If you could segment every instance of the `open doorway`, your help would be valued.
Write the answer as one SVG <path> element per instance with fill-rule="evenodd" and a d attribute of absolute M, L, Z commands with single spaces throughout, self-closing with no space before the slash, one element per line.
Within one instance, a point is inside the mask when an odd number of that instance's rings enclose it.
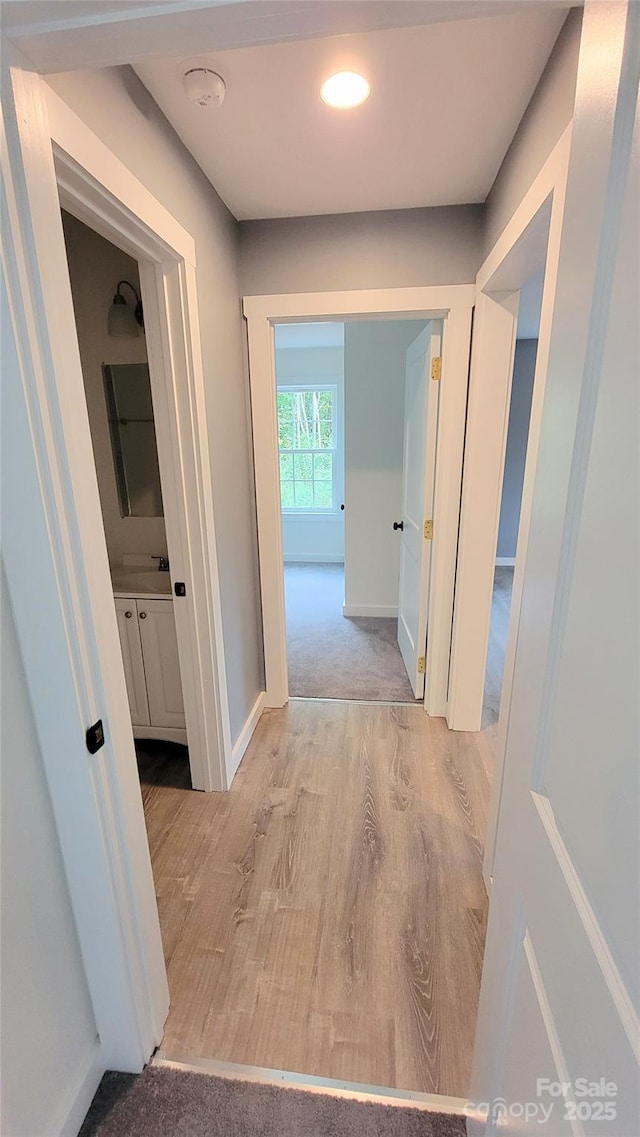
<path fill-rule="evenodd" d="M 132 725 L 143 786 L 154 781 L 168 764 L 175 770 L 177 759 L 181 784 L 191 789 L 187 733 L 156 429 L 138 262 L 67 211 L 61 210 L 94 460 Z"/>
<path fill-rule="evenodd" d="M 275 368 L 289 695 L 296 697 L 351 699 L 410 703 L 423 696 L 427 630 L 429 543 L 423 546 L 425 517 L 432 517 L 438 413 L 438 381 L 431 376 L 432 358 L 440 356 L 440 322 L 421 319 L 378 319 L 279 324 L 275 327 Z"/>
<path fill-rule="evenodd" d="M 145 408 L 138 407 L 135 414 L 118 413 L 120 365 L 104 359 L 102 391 L 116 421 L 108 426 L 120 505 L 131 495 L 133 482 L 126 483 L 149 443 L 129 447 L 130 471 L 117 473 L 124 440 L 121 419 L 153 417 L 160 488 L 156 485 L 150 497 L 162 502 L 168 555 L 148 553 L 154 564 L 166 564 L 152 579 L 163 582 L 160 598 L 172 598 L 174 620 L 156 618 L 154 595 L 144 613 L 150 654 L 170 659 L 167 676 L 156 670 L 157 689 L 151 700 L 161 704 L 161 735 L 183 743 L 188 733 L 190 775 L 194 790 L 226 789 L 240 759 L 231 744 L 206 416 L 202 413 L 203 378 L 197 315 L 197 298 L 192 239 L 168 214 L 163 214 L 134 181 L 125 188 L 113 186 L 108 161 L 96 160 L 91 174 L 70 156 L 82 142 L 80 125 L 63 123 L 53 148 L 57 205 L 111 248 L 128 256 L 125 265 L 141 287 L 128 288 L 125 275 L 111 282 L 100 319 L 112 324 L 115 308 L 122 317 L 129 296 L 134 314 L 143 313 L 148 366 L 139 360 L 134 364 L 150 379 Z M 101 565 L 100 594 L 113 596 L 113 574 L 104 575 L 106 545 L 103 518 L 91 515 L 81 537 Z M 117 696 L 110 717 L 110 734 L 128 746 L 132 733 L 132 699 L 118 675 Z M 97 470 L 93 452 L 86 447 L 82 430 L 79 435 L 80 462 L 91 479 Z M 119 582 L 131 600 L 131 568 L 148 573 L 148 565 L 121 564 L 125 579 Z M 122 659 L 122 634 L 117 647 L 112 638 L 106 654 L 119 673 Z M 74 369 L 79 361 L 74 336 L 69 347 Z M 150 428 L 150 423 L 126 423 L 142 430 Z"/>
<path fill-rule="evenodd" d="M 431 715 L 448 716 L 448 687 L 459 519 L 472 312 L 476 288 L 470 284 L 441 286 L 268 296 L 245 296 L 243 303 L 248 333 L 255 479 L 265 668 L 265 706 L 284 707 L 289 697 L 283 569 L 282 508 L 278 455 L 278 431 L 276 389 L 275 329 L 278 325 L 323 320 L 342 321 L 388 319 L 417 319 L 442 321 L 441 362 L 431 363 L 443 380 L 439 397 L 433 495 L 433 526 L 424 526 L 425 542 L 432 541 L 429 551 L 429 589 L 421 592 L 429 631 L 424 659 L 424 709 Z M 415 672 L 420 666 L 419 648 L 424 645 L 415 641 Z"/>
<path fill-rule="evenodd" d="M 502 487 L 485 681 L 482 728 L 493 726 L 499 719 L 508 628 L 511 604 L 531 413 L 537 353 L 544 274 L 542 270 L 526 281 L 520 291 Z"/>

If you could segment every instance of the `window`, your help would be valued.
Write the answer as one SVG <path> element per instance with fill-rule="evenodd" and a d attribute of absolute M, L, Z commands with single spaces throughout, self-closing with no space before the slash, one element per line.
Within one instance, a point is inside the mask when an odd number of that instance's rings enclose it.
<path fill-rule="evenodd" d="M 281 503 L 283 511 L 326 512 L 336 510 L 337 390 L 335 385 L 319 385 L 311 387 L 278 386 L 277 398 L 278 428 L 281 494 Z"/>

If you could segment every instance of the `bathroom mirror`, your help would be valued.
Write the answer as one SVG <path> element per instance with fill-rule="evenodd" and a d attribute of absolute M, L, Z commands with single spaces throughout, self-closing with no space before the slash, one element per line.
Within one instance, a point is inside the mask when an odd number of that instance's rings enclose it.
<path fill-rule="evenodd" d="M 102 368 L 121 517 L 163 517 L 163 509 L 149 372 L 147 363 L 115 364 L 102 363 Z"/>

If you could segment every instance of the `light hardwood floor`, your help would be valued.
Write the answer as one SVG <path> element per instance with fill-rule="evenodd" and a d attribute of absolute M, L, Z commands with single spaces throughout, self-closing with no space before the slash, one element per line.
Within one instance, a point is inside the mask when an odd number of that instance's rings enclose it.
<path fill-rule="evenodd" d="M 488 802 L 487 761 L 491 758 L 492 734 L 453 734 L 440 719 L 428 719 L 420 707 L 293 700 L 284 710 L 265 711 L 229 793 L 206 795 L 189 791 L 187 761 L 156 745 L 140 758 L 144 800 L 172 1002 L 162 1049 L 166 1052 L 263 1066 L 385 1086 L 463 1096 L 467 1095 L 488 904 L 481 874 L 482 842 Z"/>
<path fill-rule="evenodd" d="M 488 646 L 482 721 L 483 728 L 495 726 L 498 721 L 500 705 L 508 628 L 513 587 L 514 567 L 498 566 L 495 571 L 490 629 Z"/>

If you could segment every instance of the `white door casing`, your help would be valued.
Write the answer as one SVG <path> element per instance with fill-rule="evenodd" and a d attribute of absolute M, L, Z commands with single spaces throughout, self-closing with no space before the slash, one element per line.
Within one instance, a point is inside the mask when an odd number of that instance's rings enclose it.
<path fill-rule="evenodd" d="M 639 628 L 639 497 L 638 265 L 640 6 L 618 3 L 586 5 L 541 428 L 506 737 L 506 753 L 494 864 L 492 895 L 472 1077 L 469 1135 L 541 1133 L 550 1137 L 627 1137 L 640 1131 L 638 983 L 638 688 L 640 684 Z"/>
<path fill-rule="evenodd" d="M 439 322 L 431 321 L 406 351 L 402 508 L 398 624 L 398 642 L 415 697 L 423 698 L 425 686 L 427 624 L 429 601 L 429 575 L 433 535 L 424 533 L 426 522 L 433 524 L 433 513 L 439 394 L 439 377 L 432 376 L 432 361 L 441 357 L 441 338 Z"/>
<path fill-rule="evenodd" d="M 503 675 L 500 710 L 493 766 L 489 819 L 485 836 L 484 877 L 490 891 L 515 650 L 517 642 L 522 589 L 546 382 L 572 126 L 568 126 L 478 273 L 469 398 L 452 647 L 448 721 L 451 729 L 477 729 L 481 722 L 505 451 L 520 287 L 544 268 L 543 292 L 514 575 Z"/>
<path fill-rule="evenodd" d="M 428 658 L 425 708 L 430 715 L 447 714 L 447 694 L 465 419 L 474 285 L 446 285 L 285 295 L 245 296 L 243 300 L 248 332 L 254 461 L 265 662 L 266 706 L 283 706 L 288 697 L 288 688 L 277 433 L 274 324 L 314 320 L 342 320 L 350 318 L 403 317 L 447 320 L 442 347 L 442 381 L 435 479 L 435 506 L 439 521 L 432 549 Z"/>
<path fill-rule="evenodd" d="M 186 583 L 186 593 L 176 601 L 175 619 L 185 702 L 191 775 L 194 788 L 207 790 L 227 788 L 235 770 L 230 731 L 208 437 L 198 316 L 194 240 L 50 88 L 44 88 L 59 197 L 65 208 L 137 259 L 139 263 L 167 539 L 174 579 Z"/>
<path fill-rule="evenodd" d="M 194 588 L 183 625 L 199 654 L 194 702 L 207 707 L 201 736 L 208 739 L 207 783 L 224 784 L 224 759 L 232 761 L 220 626 L 221 621 L 204 414 L 193 241 L 190 236 L 10 47 L 2 55 L 3 274 L 7 297 L 6 325 L 12 327 L 17 353 L 2 381 L 12 394 L 3 404 L 7 460 L 20 493 L 11 493 L 3 524 L 3 558 L 77 929 L 100 1038 L 102 1068 L 139 1071 L 161 1039 L 169 996 L 133 743 L 132 730 L 105 543 L 96 526 L 100 511 L 60 213 L 60 195 L 78 216 L 143 261 L 141 275 L 145 311 L 154 330 L 155 360 L 149 362 L 159 396 L 175 400 L 182 440 L 165 449 L 169 462 L 184 463 L 179 479 L 189 501 L 188 518 L 176 509 L 176 526 L 190 533 L 192 558 L 173 567 Z M 87 753 L 84 731 L 100 717 L 105 726 L 105 745 L 94 756 Z M 203 619 L 191 619 L 197 606 L 204 606 Z"/>
<path fill-rule="evenodd" d="M 568 158 L 572 127 L 569 123 L 478 273 L 468 402 L 450 679 L 448 722 L 451 729 L 475 731 L 481 727 L 486 660 L 491 615 L 496 553 L 520 287 L 544 268 L 544 284 L 527 459 L 510 618 L 510 636 L 516 637 L 520 570 L 518 559 L 526 546 L 529 510 L 528 487 L 535 469 L 540 411 L 543 394 L 565 194 Z M 510 665 L 508 648 L 504 671 L 507 685 Z"/>
<path fill-rule="evenodd" d="M 3 496 L 3 561 L 82 954 L 97 1025 L 102 1068 L 139 1071 L 159 1041 L 170 1001 L 131 733 L 131 728 L 106 551 L 79 539 L 79 515 L 91 525 L 100 508 L 92 456 L 79 361 L 56 375 L 54 361 L 74 343 L 73 313 L 42 81 L 3 54 L 2 261 L 7 301 L 2 330 L 12 329 L 16 347 L 15 357 L 3 371 L 3 459 L 18 491 Z M 104 747 L 91 757 L 86 750 L 84 731 L 113 705 L 123 711 L 107 727 Z M 93 605 L 89 580 L 102 582 L 101 603 Z M 98 644 L 105 646 L 113 665 L 103 669 Z M 70 424 L 60 404 L 73 411 Z M 79 464 L 83 476 L 72 477 Z"/>

